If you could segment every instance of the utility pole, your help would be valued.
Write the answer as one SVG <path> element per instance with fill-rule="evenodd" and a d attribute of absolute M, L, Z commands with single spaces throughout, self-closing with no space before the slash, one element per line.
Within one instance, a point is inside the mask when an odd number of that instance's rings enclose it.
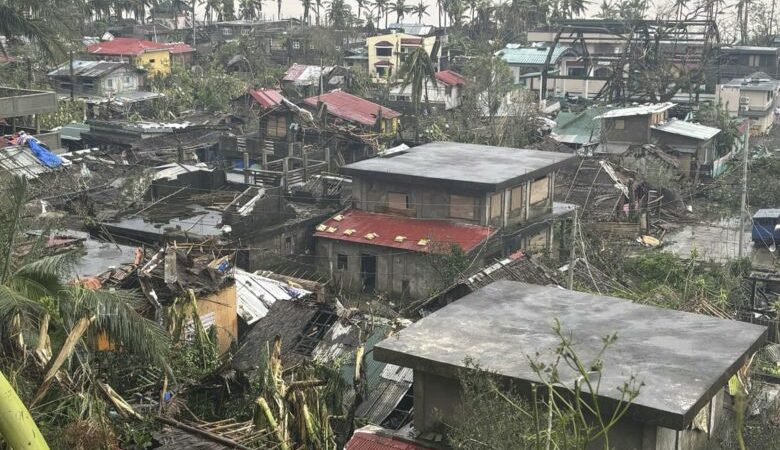
<path fill-rule="evenodd" d="M 73 52 L 72 49 L 69 53 L 69 70 L 70 92 L 70 100 L 73 101 L 74 99 L 74 83 L 75 85 L 74 69 Z"/>
<path fill-rule="evenodd" d="M 571 290 L 573 289 L 574 279 L 575 257 L 576 235 L 578 224 L 578 211 L 575 206 L 571 232 L 570 245 L 570 258 L 568 270 L 568 289 Z"/>
<path fill-rule="evenodd" d="M 191 6 L 191 10 L 192 32 L 192 47 L 195 48 L 196 46 L 196 32 L 197 34 L 196 23 L 195 15 L 196 9 L 196 0 L 192 0 Z"/>
<path fill-rule="evenodd" d="M 750 119 L 748 118 L 747 120 L 745 142 L 743 156 L 743 171 L 742 190 L 739 217 L 739 221 L 738 258 L 741 259 L 743 255 L 744 235 L 744 227 L 747 193 L 748 167 L 749 148 L 750 128 Z"/>

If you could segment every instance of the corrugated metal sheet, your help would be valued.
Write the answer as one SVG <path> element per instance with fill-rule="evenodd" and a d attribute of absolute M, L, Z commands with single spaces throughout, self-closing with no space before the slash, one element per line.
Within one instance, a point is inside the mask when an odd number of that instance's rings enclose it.
<path fill-rule="evenodd" d="M 380 110 L 383 118 L 390 119 L 399 117 L 401 113 L 340 90 L 336 90 L 322 95 L 310 97 L 304 100 L 304 103 L 315 108 L 320 101 L 327 105 L 328 114 L 341 118 L 348 121 L 360 123 L 360 124 L 370 126 L 375 124 Z"/>
<path fill-rule="evenodd" d="M 675 104 L 670 102 L 666 102 L 664 103 L 652 104 L 623 108 L 614 109 L 596 117 L 597 119 L 610 118 L 617 118 L 624 117 L 645 115 L 667 111 L 668 110 L 675 106 Z"/>
<path fill-rule="evenodd" d="M 133 38 L 118 37 L 111 40 L 100 42 L 87 46 L 87 52 L 93 54 L 119 56 L 138 56 L 148 51 L 167 50 L 174 54 L 181 53 L 186 53 L 195 51 L 192 47 L 187 44 L 181 42 L 175 43 L 159 43 L 151 41 Z"/>
<path fill-rule="evenodd" d="M 177 163 L 154 167 L 157 171 L 152 179 L 157 180 L 165 179 L 170 180 L 175 180 L 180 175 L 187 173 L 200 171 L 211 172 L 214 170 L 204 166 L 190 165 L 178 163 Z"/>
<path fill-rule="evenodd" d="M 14 175 L 19 175 L 31 179 L 37 178 L 41 174 L 49 171 L 49 169 L 42 165 L 32 152 L 27 146 L 13 146 L 0 149 L 0 168 Z"/>
<path fill-rule="evenodd" d="M 93 78 L 98 78 L 108 74 L 122 67 L 129 67 L 129 65 L 122 62 L 99 61 L 73 60 L 73 74 L 78 77 Z M 47 74 L 51 77 L 70 76 L 70 63 L 65 63 Z"/>
<path fill-rule="evenodd" d="M 286 71 L 282 81 L 290 82 L 296 85 L 306 85 L 304 86 L 320 84 L 319 83 L 320 76 L 333 70 L 333 66 L 304 65 L 295 63 Z"/>
<path fill-rule="evenodd" d="M 351 209 L 326 220 L 318 229 L 324 229 L 315 233 L 314 237 L 359 243 L 365 245 L 373 245 L 419 252 L 436 252 L 449 251 L 450 245 L 456 244 L 464 251 L 468 252 L 487 239 L 494 231 L 491 227 L 450 222 L 445 220 L 421 219 L 374 213 Z"/>
<path fill-rule="evenodd" d="M 519 48 L 507 47 L 497 52 L 496 55 L 499 56 L 509 64 L 524 65 L 544 65 L 549 51 L 549 47 L 523 47 Z M 570 47 L 563 46 L 559 46 L 554 49 L 550 63 L 555 64 L 564 53 L 570 50 Z"/>
<path fill-rule="evenodd" d="M 653 129 L 677 135 L 693 138 L 699 140 L 710 140 L 720 133 L 720 129 L 699 124 L 675 119 L 673 119 L 666 122 L 657 124 L 652 127 Z"/>
<path fill-rule="evenodd" d="M 233 275 L 236 285 L 237 307 L 239 314 L 250 326 L 265 316 L 272 305 L 279 300 L 292 300 L 306 297 L 312 293 L 303 289 L 292 287 L 285 283 L 255 274 L 236 268 Z"/>
<path fill-rule="evenodd" d="M 362 418 L 369 423 L 379 425 L 385 420 L 396 407 L 407 392 L 412 387 L 412 383 L 396 382 L 382 379 L 379 383 L 369 394 L 368 398 L 360 405 L 356 411 L 356 416 Z"/>
<path fill-rule="evenodd" d="M 434 27 L 429 25 L 415 24 L 395 23 L 387 25 L 389 30 L 396 30 L 401 31 L 406 34 L 418 36 L 427 36 L 433 33 Z"/>
<path fill-rule="evenodd" d="M 445 84 L 452 86 L 465 84 L 465 79 L 459 74 L 451 70 L 443 70 L 445 71 L 440 71 L 435 74 L 436 79 Z"/>
<path fill-rule="evenodd" d="M 346 445 L 344 450 L 430 450 L 429 448 L 417 444 L 411 440 L 392 434 L 389 430 L 385 430 L 381 428 L 372 426 L 366 426 L 355 431 L 354 435 Z"/>
<path fill-rule="evenodd" d="M 273 107 L 280 105 L 283 101 L 284 97 L 282 95 L 280 90 L 274 89 L 263 88 L 259 89 L 249 91 L 250 96 L 258 102 L 262 107 L 267 109 Z"/>

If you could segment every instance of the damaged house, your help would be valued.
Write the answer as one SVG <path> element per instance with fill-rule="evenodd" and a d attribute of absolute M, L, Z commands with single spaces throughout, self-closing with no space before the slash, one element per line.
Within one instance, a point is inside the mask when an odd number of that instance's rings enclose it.
<path fill-rule="evenodd" d="M 533 252 L 549 248 L 552 237 L 552 220 L 572 211 L 553 203 L 553 189 L 556 170 L 576 158 L 569 154 L 445 142 L 435 142 L 348 165 L 341 170 L 353 179 L 351 207 L 319 225 L 315 234 L 317 263 L 321 272 L 326 273 L 341 287 L 366 292 L 380 291 L 408 299 L 426 297 L 442 280 L 432 263 L 436 255 L 449 255 L 456 246 L 478 266 L 523 248 Z"/>

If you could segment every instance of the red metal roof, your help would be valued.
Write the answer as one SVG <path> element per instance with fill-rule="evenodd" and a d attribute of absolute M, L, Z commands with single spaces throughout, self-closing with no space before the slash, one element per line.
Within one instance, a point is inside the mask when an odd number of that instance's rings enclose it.
<path fill-rule="evenodd" d="M 357 430 L 345 447 L 345 450 L 431 450 L 426 447 L 423 447 L 412 442 L 396 437 L 389 437 L 365 431 Z"/>
<path fill-rule="evenodd" d="M 183 42 L 176 42 L 174 43 L 170 43 L 164 44 L 169 50 L 171 54 L 175 54 L 188 53 L 195 52 L 195 49 L 189 45 Z"/>
<path fill-rule="evenodd" d="M 149 51 L 168 50 L 173 54 L 186 53 L 196 51 L 190 46 L 182 42 L 172 43 L 159 43 L 151 41 L 133 38 L 118 37 L 111 40 L 100 42 L 87 46 L 87 52 L 92 54 L 105 55 L 130 55 L 137 56 Z"/>
<path fill-rule="evenodd" d="M 368 245 L 374 245 L 419 252 L 447 253 L 454 243 L 467 252 L 473 249 L 486 240 L 495 231 L 489 227 L 451 222 L 446 220 L 422 219 L 368 212 L 354 209 L 350 209 L 327 220 L 316 229 L 315 237 L 353 242 Z M 366 238 L 368 234 L 373 234 L 372 239 Z"/>
<path fill-rule="evenodd" d="M 398 112 L 340 90 L 336 90 L 319 96 L 310 97 L 304 100 L 305 104 L 315 107 L 317 107 L 319 100 L 327 105 L 328 114 L 338 117 L 345 120 L 370 126 L 375 124 L 377 119 L 377 115 L 380 109 L 383 117 L 389 119 L 398 117 L 402 114 Z"/>
<path fill-rule="evenodd" d="M 445 84 L 452 86 L 465 84 L 465 79 L 459 74 L 451 70 L 443 70 L 445 71 L 440 71 L 435 74 L 437 80 Z"/>
<path fill-rule="evenodd" d="M 264 88 L 253 90 L 248 91 L 252 98 L 253 98 L 265 109 L 277 106 L 282 103 L 283 97 L 280 90 Z"/>

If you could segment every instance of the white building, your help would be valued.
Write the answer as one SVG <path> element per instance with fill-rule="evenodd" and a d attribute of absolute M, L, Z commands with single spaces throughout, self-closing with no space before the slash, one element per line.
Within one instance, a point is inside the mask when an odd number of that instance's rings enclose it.
<path fill-rule="evenodd" d="M 435 85 L 431 80 L 427 80 L 427 91 L 428 103 L 434 107 L 449 110 L 459 107 L 462 103 L 463 91 L 465 80 L 460 74 L 450 70 L 439 71 L 435 73 L 436 81 Z M 390 101 L 412 102 L 412 86 L 399 84 L 390 89 Z M 425 101 L 426 92 L 424 89 L 421 101 Z"/>

